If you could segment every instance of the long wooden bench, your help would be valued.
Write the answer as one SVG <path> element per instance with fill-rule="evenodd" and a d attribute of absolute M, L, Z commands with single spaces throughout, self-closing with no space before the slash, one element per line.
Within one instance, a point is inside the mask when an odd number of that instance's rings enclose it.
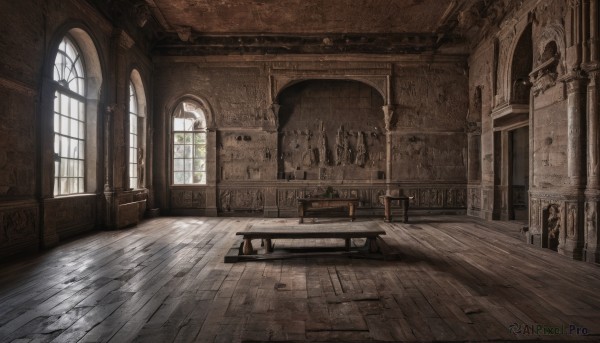
<path fill-rule="evenodd" d="M 346 224 L 342 225 L 323 224 L 283 226 L 267 225 L 252 225 L 244 231 L 238 232 L 235 234 L 243 236 L 243 243 L 241 251 L 242 255 L 249 255 L 255 253 L 251 241 L 254 239 L 260 239 L 264 240 L 266 253 L 273 252 L 272 239 L 300 239 L 339 238 L 345 240 L 345 246 L 346 250 L 350 250 L 352 238 L 367 238 L 366 245 L 370 253 L 375 253 L 379 251 L 379 247 L 376 240 L 379 235 L 384 235 L 387 233 L 382 229 L 357 223 L 350 225 Z"/>
<path fill-rule="evenodd" d="M 319 211 L 343 208 L 348 208 L 348 215 L 351 221 L 355 221 L 355 213 L 359 200 L 358 198 L 330 198 L 318 197 L 316 198 L 298 198 L 298 209 L 299 223 L 303 223 L 305 217 L 308 212 Z"/>

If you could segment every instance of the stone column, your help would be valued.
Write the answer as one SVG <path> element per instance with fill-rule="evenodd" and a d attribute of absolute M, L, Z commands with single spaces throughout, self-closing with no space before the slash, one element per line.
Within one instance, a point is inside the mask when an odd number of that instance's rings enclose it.
<path fill-rule="evenodd" d="M 117 227 L 118 194 L 129 188 L 128 165 L 127 159 L 128 153 L 127 146 L 129 131 L 127 110 L 129 98 L 128 86 L 129 80 L 127 58 L 127 52 L 133 46 L 134 40 L 124 31 L 119 29 L 114 32 L 111 42 L 111 60 L 108 81 L 108 103 L 111 104 L 107 110 L 105 134 L 106 147 L 105 156 L 106 167 L 105 200 L 105 226 L 109 228 Z"/>
<path fill-rule="evenodd" d="M 567 87 L 567 124 L 568 128 L 567 157 L 567 165 L 569 184 L 568 196 L 572 199 L 565 203 L 566 213 L 566 230 L 561 231 L 566 234 L 564 244 L 559 245 L 559 252 L 572 258 L 577 259 L 581 259 L 584 240 L 583 227 L 583 218 L 584 214 L 583 203 L 583 196 L 585 185 L 585 170 L 584 166 L 585 158 L 584 153 L 585 149 L 584 140 L 585 136 L 584 123 L 586 106 L 586 80 L 579 72 L 575 71 L 563 79 Z"/>
<path fill-rule="evenodd" d="M 386 187 L 386 194 L 390 194 L 391 181 L 392 175 L 392 137 L 391 126 L 392 118 L 394 111 L 393 106 L 388 104 L 382 107 L 384 114 L 384 121 L 386 133 Z"/>
<path fill-rule="evenodd" d="M 583 153 L 584 149 L 583 142 L 584 135 L 583 128 L 583 120 L 585 117 L 585 80 L 580 74 L 574 74 L 565 79 L 568 94 L 567 105 L 568 144 L 567 145 L 567 158 L 569 183 L 572 188 L 576 189 L 580 189 L 584 183 L 583 163 L 584 159 Z"/>
<path fill-rule="evenodd" d="M 598 58 L 598 0 L 590 0 L 589 7 L 589 61 L 584 67 L 589 79 L 587 95 L 587 178 L 586 197 L 584 223 L 584 239 L 583 256 L 586 261 L 600 263 L 600 245 L 598 231 L 598 209 L 600 202 L 600 175 L 599 171 L 600 155 L 599 147 L 600 141 L 598 130 L 600 129 L 598 103 L 599 100 L 597 79 L 600 72 L 600 62 Z"/>
<path fill-rule="evenodd" d="M 481 161 L 480 157 L 481 155 L 481 123 L 476 123 L 474 122 L 469 124 L 467 128 L 468 150 L 467 173 L 467 179 L 469 184 L 480 184 L 481 180 L 481 167 L 480 169 Z"/>

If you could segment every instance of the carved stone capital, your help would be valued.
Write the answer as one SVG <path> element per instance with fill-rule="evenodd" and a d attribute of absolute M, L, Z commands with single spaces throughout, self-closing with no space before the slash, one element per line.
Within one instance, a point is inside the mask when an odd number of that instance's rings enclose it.
<path fill-rule="evenodd" d="M 122 29 L 116 29 L 113 35 L 113 38 L 117 43 L 119 47 L 127 50 L 128 49 L 132 47 L 135 43 L 134 39 Z"/>
<path fill-rule="evenodd" d="M 574 69 L 558 80 L 565 83 L 567 87 L 567 93 L 576 93 L 581 92 L 584 88 L 587 80 L 587 76 L 583 70 L 579 69 Z"/>

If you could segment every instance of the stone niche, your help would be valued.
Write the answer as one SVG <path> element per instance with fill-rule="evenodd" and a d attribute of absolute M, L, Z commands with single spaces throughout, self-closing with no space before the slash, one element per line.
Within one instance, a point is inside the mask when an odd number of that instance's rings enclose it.
<path fill-rule="evenodd" d="M 279 96 L 280 109 L 279 114 L 280 128 L 279 135 L 278 178 L 290 180 L 362 180 L 383 179 L 385 167 L 385 144 L 384 121 L 382 107 L 384 103 L 382 96 L 373 88 L 361 82 L 349 80 L 308 80 L 296 84 L 284 90 Z"/>

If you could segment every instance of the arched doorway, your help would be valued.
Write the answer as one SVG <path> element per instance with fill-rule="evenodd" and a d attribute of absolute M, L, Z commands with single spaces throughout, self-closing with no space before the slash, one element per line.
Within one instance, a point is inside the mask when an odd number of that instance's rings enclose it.
<path fill-rule="evenodd" d="M 497 107 L 492 114 L 494 126 L 494 182 L 495 186 L 494 209 L 494 219 L 528 221 L 529 163 L 529 131 L 530 93 L 531 85 L 528 74 L 532 71 L 533 59 L 532 27 L 529 23 L 524 29 L 514 48 L 510 65 L 510 72 L 504 75 L 509 86 L 509 99 L 508 103 Z"/>

